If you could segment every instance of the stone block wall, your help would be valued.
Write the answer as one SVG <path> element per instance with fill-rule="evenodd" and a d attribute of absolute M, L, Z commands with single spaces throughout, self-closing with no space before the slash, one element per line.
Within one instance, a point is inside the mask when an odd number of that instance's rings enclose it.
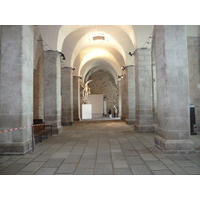
<path fill-rule="evenodd" d="M 92 79 L 93 81 L 89 83 L 89 86 L 91 90 L 91 94 L 103 94 L 103 96 L 106 96 L 107 108 L 107 112 L 108 114 L 108 109 L 114 109 L 114 104 L 118 109 L 119 102 L 118 104 L 119 97 L 118 86 L 112 75 L 110 74 L 106 71 L 102 70 L 98 70 L 91 75 L 88 80 Z M 116 78 L 117 80 L 117 77 Z"/>
<path fill-rule="evenodd" d="M 189 83 L 188 60 L 187 38 L 186 34 L 186 30 L 185 26 L 155 26 L 155 38 L 156 56 L 157 78 L 157 86 L 158 126 L 158 136 L 155 137 L 155 145 L 159 148 L 166 153 L 194 153 L 194 147 L 193 142 L 189 139 L 190 133 L 190 127 L 189 123 L 190 119 L 189 112 Z"/>
<path fill-rule="evenodd" d="M 34 69 L 34 119 L 43 119 L 44 121 L 44 72 L 43 55 L 39 60 L 38 64 L 36 69 Z"/>
<path fill-rule="evenodd" d="M 69 68 L 61 68 L 61 84 L 62 102 L 62 125 L 72 125 L 73 117 L 73 92 L 72 87 L 73 81 L 72 70 Z"/>
<path fill-rule="evenodd" d="M 135 130 L 139 132 L 147 132 L 146 131 L 150 132 L 154 132 L 153 120 L 152 105 L 152 79 L 151 58 L 151 54 L 150 50 L 146 49 L 137 49 L 136 54 L 135 61 L 136 65 L 135 70 L 136 90 L 135 88 L 136 94 L 136 119 Z"/>
<path fill-rule="evenodd" d="M 4 133 L 0 133 L 0 154 L 23 154 L 31 150 L 32 142 L 32 135 L 31 126 L 27 125 L 31 125 L 33 121 L 33 37 L 33 26 L 8 26 L 1 26 L 1 35 L 2 39 L 0 47 L 1 47 L 0 70 L 0 89 L 1 93 L 0 98 L 0 130 L 4 130 L 22 127 L 22 126 L 29 126 L 27 128 Z"/>
<path fill-rule="evenodd" d="M 188 46 L 188 56 L 189 74 L 189 79 L 190 97 L 190 104 L 194 104 L 195 108 L 196 120 L 196 124 L 200 125 L 200 37 L 189 37 L 187 38 Z"/>
<path fill-rule="evenodd" d="M 58 134 L 62 131 L 61 124 L 61 61 L 59 53 L 56 51 L 45 51 L 44 54 L 44 102 L 45 118 L 45 122 L 48 122 L 53 123 L 53 133 L 58 133 Z"/>
<path fill-rule="evenodd" d="M 73 117 L 74 121 L 79 121 L 80 119 L 80 85 L 79 78 L 77 76 L 73 76 Z"/>

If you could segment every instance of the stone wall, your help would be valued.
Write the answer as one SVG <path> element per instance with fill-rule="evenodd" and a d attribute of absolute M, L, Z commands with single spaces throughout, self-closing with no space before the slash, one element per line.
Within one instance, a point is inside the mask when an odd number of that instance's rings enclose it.
<path fill-rule="evenodd" d="M 115 80 L 114 80 L 113 76 L 106 71 L 102 70 L 98 70 L 91 75 L 88 80 L 92 79 L 93 81 L 89 83 L 89 86 L 91 90 L 91 94 L 103 94 L 103 96 L 106 96 L 107 108 L 107 113 L 109 108 L 113 110 L 113 106 L 115 105 L 118 109 L 118 102 L 119 96 L 118 91 L 118 87 Z"/>
<path fill-rule="evenodd" d="M 188 37 L 187 42 L 188 40 L 188 56 L 189 74 L 189 78 L 190 96 L 190 104 L 194 104 L 195 108 L 196 120 L 196 124 L 200 125 L 200 45 L 200 37 Z"/>

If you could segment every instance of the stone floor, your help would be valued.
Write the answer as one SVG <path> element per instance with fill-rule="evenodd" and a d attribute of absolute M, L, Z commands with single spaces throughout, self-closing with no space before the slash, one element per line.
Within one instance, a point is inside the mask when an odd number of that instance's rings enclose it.
<path fill-rule="evenodd" d="M 200 175 L 200 136 L 198 135 L 190 136 L 195 143 L 195 147 L 197 150 L 197 154 L 183 155 L 165 155 L 154 146 L 154 133 L 139 133 L 134 132 L 134 127 L 126 124 L 119 120 L 111 121 L 86 121 L 76 122 L 71 126 L 64 127 L 62 134 L 58 135 L 54 135 L 41 143 L 37 142 L 34 152 L 31 152 L 24 155 L 6 156 L 0 156 L 0 174 L 3 175 Z"/>

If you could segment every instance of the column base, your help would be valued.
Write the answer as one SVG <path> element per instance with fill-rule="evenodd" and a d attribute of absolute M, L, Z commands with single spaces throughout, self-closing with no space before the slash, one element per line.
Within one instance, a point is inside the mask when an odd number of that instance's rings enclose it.
<path fill-rule="evenodd" d="M 134 125 L 135 124 L 135 120 L 133 119 L 126 119 L 126 124 L 129 125 Z"/>
<path fill-rule="evenodd" d="M 70 121 L 68 122 L 61 122 L 61 125 L 64 126 L 72 126 L 73 124 L 74 123 Z"/>
<path fill-rule="evenodd" d="M 59 133 L 63 132 L 63 128 L 61 127 L 52 127 L 52 134 L 61 134 Z"/>
<path fill-rule="evenodd" d="M 121 116 L 121 120 L 123 121 L 126 121 L 126 116 Z"/>
<path fill-rule="evenodd" d="M 192 154 L 197 152 L 194 149 L 194 145 L 193 141 L 189 140 L 167 140 L 159 136 L 156 136 L 155 139 L 155 146 L 159 149 L 164 153 L 169 154 Z"/>
<path fill-rule="evenodd" d="M 0 143 L 0 155 L 23 155 L 27 153 L 32 150 L 32 140 L 28 140 L 30 141 L 23 142 L 19 143 L 21 142 L 11 143 Z"/>
<path fill-rule="evenodd" d="M 74 118 L 74 121 L 81 121 L 81 118 Z"/>
<path fill-rule="evenodd" d="M 140 133 L 147 132 L 145 133 L 153 132 L 154 134 L 155 130 L 155 127 L 152 125 L 141 125 L 135 124 L 134 127 L 136 132 Z"/>

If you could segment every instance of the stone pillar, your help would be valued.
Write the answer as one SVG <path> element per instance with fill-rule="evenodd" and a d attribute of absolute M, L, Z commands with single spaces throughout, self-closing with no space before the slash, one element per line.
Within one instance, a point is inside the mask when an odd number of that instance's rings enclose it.
<path fill-rule="evenodd" d="M 44 63 L 43 56 L 41 56 L 38 62 L 37 67 L 38 68 L 34 69 L 34 119 L 43 119 L 44 121 Z"/>
<path fill-rule="evenodd" d="M 119 107 L 118 112 L 118 117 L 121 118 L 122 114 L 122 93 L 121 88 L 122 90 L 121 85 L 121 80 L 118 80 L 118 109 Z"/>
<path fill-rule="evenodd" d="M 62 98 L 62 124 L 63 126 L 72 125 L 73 123 L 73 72 L 71 68 L 67 67 L 63 67 L 62 69 L 61 67 L 61 73 L 62 77 L 61 80 Z"/>
<path fill-rule="evenodd" d="M 151 51 L 148 49 L 138 49 L 136 50 L 135 59 L 135 74 L 136 86 L 135 84 L 136 92 L 136 119 L 135 130 L 138 132 L 154 132 L 155 130 L 153 123 L 152 101 L 152 80 L 151 59 Z"/>
<path fill-rule="evenodd" d="M 135 123 L 135 69 L 134 65 L 131 65 L 126 67 L 126 77 L 124 78 L 126 81 L 126 100 L 127 104 L 126 109 L 126 123 L 130 125 L 136 124 Z"/>
<path fill-rule="evenodd" d="M 73 111 L 74 121 L 79 121 L 81 120 L 80 115 L 80 86 L 79 77 L 75 76 L 73 76 Z"/>
<path fill-rule="evenodd" d="M 127 95 L 126 97 L 127 91 L 127 87 L 125 78 L 122 78 L 121 81 L 121 106 L 122 104 L 121 109 L 121 119 L 124 121 L 126 121 L 127 107 Z"/>
<path fill-rule="evenodd" d="M 44 102 L 45 122 L 48 123 L 53 123 L 53 133 L 59 134 L 62 130 L 61 125 L 61 60 L 60 55 L 57 51 L 53 51 L 49 50 L 44 52 Z"/>
<path fill-rule="evenodd" d="M 10 25 L 8 26 L 1 26 L 1 35 L 0 50 L 1 54 L 0 61 L 0 89 L 1 93 L 0 98 L 0 131 L 27 126 L 27 128 L 16 130 L 10 132 L 0 133 L 0 154 L 24 154 L 32 149 L 32 134 L 31 125 L 33 122 L 33 52 L 34 30 L 32 26 L 14 26 Z"/>
<path fill-rule="evenodd" d="M 193 141 L 189 140 L 190 130 L 189 100 L 189 85 L 188 64 L 187 47 L 187 43 L 186 26 L 155 26 L 155 41 L 156 55 L 157 77 L 157 87 L 158 119 L 158 136 L 155 137 L 155 145 L 165 153 L 183 153 L 194 152 L 194 146 Z"/>

